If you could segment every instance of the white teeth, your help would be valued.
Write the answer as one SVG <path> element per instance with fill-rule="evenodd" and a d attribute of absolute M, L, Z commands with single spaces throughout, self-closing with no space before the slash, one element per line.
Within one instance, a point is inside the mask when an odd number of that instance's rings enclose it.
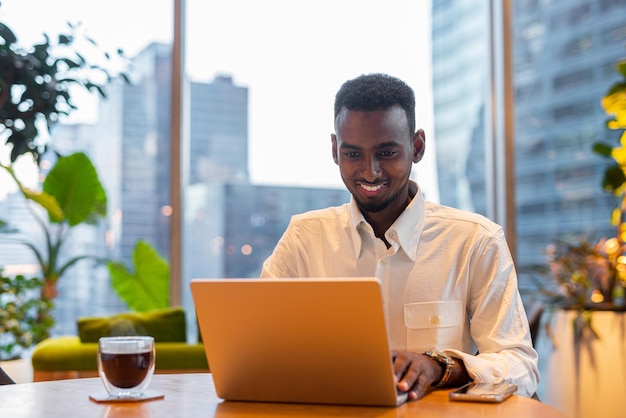
<path fill-rule="evenodd" d="M 371 192 L 376 191 L 382 188 L 384 186 L 381 184 L 372 186 L 364 184 L 360 184 L 360 186 L 366 190 Z"/>

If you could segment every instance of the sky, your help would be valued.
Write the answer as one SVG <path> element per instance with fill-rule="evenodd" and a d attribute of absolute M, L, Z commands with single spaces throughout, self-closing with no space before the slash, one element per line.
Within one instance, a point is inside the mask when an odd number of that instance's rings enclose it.
<path fill-rule="evenodd" d="M 330 135 L 333 131 L 333 107 L 334 95 L 343 82 L 364 73 L 385 72 L 405 80 L 416 92 L 417 125 L 425 130 L 427 141 L 426 154 L 422 162 L 414 166 L 414 174 L 431 200 L 437 200 L 432 115 L 432 103 L 430 63 L 430 0 L 398 0 L 263 0 L 187 0 L 186 66 L 189 79 L 211 82 L 217 74 L 232 75 L 234 83 L 249 88 L 249 167 L 252 182 L 262 184 L 286 184 L 308 187 L 342 187 L 338 169 L 332 160 Z M 86 33 L 109 52 L 121 47 L 131 58 L 151 41 L 172 42 L 172 0 L 110 0 L 106 2 L 91 0 L 1 0 L 0 21 L 5 22 L 17 35 L 20 45 L 27 47 L 41 40 L 41 33 L 54 34 L 65 29 L 66 22 L 81 23 Z M 73 115 L 72 121 L 89 121 L 93 112 Z M 8 181 L 0 176 L 0 199 Z M 0 159 L 6 163 L 6 155 L 0 154 Z"/>

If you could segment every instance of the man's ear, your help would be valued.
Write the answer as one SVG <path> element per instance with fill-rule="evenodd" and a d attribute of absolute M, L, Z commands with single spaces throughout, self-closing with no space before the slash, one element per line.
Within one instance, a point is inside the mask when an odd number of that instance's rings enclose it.
<path fill-rule="evenodd" d="M 337 145 L 337 138 L 335 134 L 331 134 L 332 148 L 332 154 L 334 162 L 338 165 Z"/>
<path fill-rule="evenodd" d="M 412 140 L 413 146 L 413 162 L 418 163 L 423 158 L 425 150 L 425 134 L 422 129 L 418 129 L 414 136 Z"/>

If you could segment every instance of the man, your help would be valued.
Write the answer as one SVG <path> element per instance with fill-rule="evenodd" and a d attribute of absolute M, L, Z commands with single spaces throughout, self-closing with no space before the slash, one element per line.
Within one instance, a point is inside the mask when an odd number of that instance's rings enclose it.
<path fill-rule="evenodd" d="M 383 74 L 371 74 L 358 77 L 343 84 L 335 98 L 335 133 L 331 135 L 333 160 L 338 165 L 343 182 L 352 195 L 349 204 L 310 212 L 294 216 L 271 256 L 264 263 L 261 277 L 310 277 L 375 276 L 381 280 L 390 340 L 399 390 L 409 393 L 409 399 L 420 399 L 430 387 L 454 387 L 470 381 L 516 383 L 520 395 L 531 396 L 538 385 L 537 354 L 532 346 L 528 323 L 517 286 L 517 278 L 502 228 L 482 216 L 425 201 L 419 186 L 410 179 L 412 164 L 421 161 L 425 150 L 425 133 L 415 127 L 415 100 L 413 90 L 399 79 Z"/>

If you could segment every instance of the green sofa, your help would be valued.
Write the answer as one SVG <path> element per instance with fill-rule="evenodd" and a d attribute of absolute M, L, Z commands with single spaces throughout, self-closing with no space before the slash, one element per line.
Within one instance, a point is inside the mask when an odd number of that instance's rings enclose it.
<path fill-rule="evenodd" d="M 80 318 L 77 322 L 78 335 L 61 336 L 48 338 L 37 345 L 32 353 L 33 381 L 41 381 L 98 376 L 97 365 L 98 338 L 102 336 L 115 335 L 150 335 L 155 338 L 156 356 L 155 373 L 205 373 L 210 371 L 202 342 L 196 343 L 186 343 L 186 335 L 185 314 L 183 308 L 175 307 L 145 313 L 129 312 L 107 317 Z"/>

